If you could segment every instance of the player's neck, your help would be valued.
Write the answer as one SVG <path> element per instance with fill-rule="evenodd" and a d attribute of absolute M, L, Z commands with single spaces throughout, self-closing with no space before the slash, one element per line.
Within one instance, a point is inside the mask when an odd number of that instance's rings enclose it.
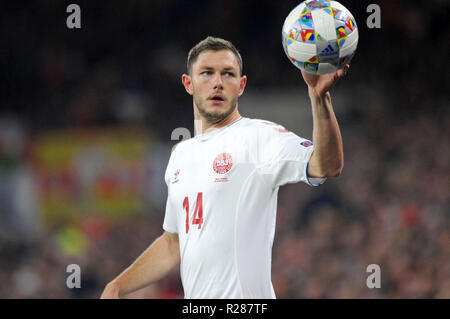
<path fill-rule="evenodd" d="M 197 135 L 212 131 L 213 130 L 226 126 L 234 122 L 240 118 L 241 116 L 238 111 L 238 110 L 237 106 L 234 111 L 221 121 L 216 123 L 211 123 L 209 122 L 197 112 L 194 112 L 194 122 L 195 134 Z"/>

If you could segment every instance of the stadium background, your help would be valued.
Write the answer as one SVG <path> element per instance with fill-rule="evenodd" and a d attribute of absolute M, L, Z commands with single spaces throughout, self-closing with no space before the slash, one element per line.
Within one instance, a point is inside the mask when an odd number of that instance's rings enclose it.
<path fill-rule="evenodd" d="M 280 39 L 282 23 L 297 1 L 157 1 L 73 1 L 81 6 L 82 30 L 68 30 L 66 24 L 68 1 L 2 2 L 0 6 L 1 59 L 0 112 L 0 298 L 98 298 L 105 284 L 131 263 L 162 231 L 166 192 L 163 176 L 172 145 L 171 132 L 178 127 L 193 128 L 191 99 L 181 86 L 180 77 L 184 71 L 187 52 L 194 44 L 208 35 L 220 36 L 232 41 L 242 53 L 248 86 L 239 106 L 242 115 L 275 121 L 307 139 L 312 135 L 311 114 L 306 87 L 299 72 L 284 55 Z M 345 163 L 343 174 L 315 190 L 303 184 L 285 186 L 280 190 L 276 233 L 273 252 L 273 283 L 278 298 L 450 298 L 449 165 L 449 55 L 450 33 L 448 27 L 449 5 L 443 0 L 405 2 L 394 1 L 341 1 L 354 15 L 359 28 L 360 42 L 348 76 L 334 87 L 331 93 L 344 141 Z M 132 298 L 183 298 L 178 269 L 174 269 L 166 279 L 128 296 Z M 381 29 L 368 29 L 366 6 L 371 3 L 379 4 L 382 11 Z M 367 289 L 366 266 L 379 263 L 381 270 L 381 289 Z M 68 289 L 66 266 L 77 263 L 81 268 L 81 289 Z"/>

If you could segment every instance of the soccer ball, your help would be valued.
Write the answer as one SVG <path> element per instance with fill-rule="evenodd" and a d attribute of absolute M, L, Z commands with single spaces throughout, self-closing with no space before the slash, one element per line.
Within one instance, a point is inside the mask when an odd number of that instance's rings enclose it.
<path fill-rule="evenodd" d="M 293 64 L 300 69 L 306 72 L 316 74 L 323 74 L 332 73 L 342 68 L 351 61 L 357 47 L 358 39 L 358 31 L 356 23 L 351 13 L 342 5 L 336 1 L 310 0 L 301 3 L 289 13 L 285 21 L 282 30 L 282 42 L 285 53 Z"/>

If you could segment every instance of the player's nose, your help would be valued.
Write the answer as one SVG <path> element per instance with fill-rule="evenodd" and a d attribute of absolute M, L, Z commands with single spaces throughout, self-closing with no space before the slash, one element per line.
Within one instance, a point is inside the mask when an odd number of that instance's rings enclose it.
<path fill-rule="evenodd" d="M 215 74 L 215 75 L 213 79 L 214 89 L 220 89 L 218 88 L 222 89 L 223 87 L 223 83 L 222 78 L 220 74 Z"/>

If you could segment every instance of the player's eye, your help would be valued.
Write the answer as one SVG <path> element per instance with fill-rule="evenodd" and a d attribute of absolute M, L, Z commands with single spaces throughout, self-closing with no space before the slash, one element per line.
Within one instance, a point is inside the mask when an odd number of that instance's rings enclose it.
<path fill-rule="evenodd" d="M 210 75 L 213 73 L 210 71 L 204 71 L 200 74 L 203 75 Z"/>
<path fill-rule="evenodd" d="M 234 77 L 234 73 L 230 72 L 226 72 L 225 75 L 229 77 Z"/>

